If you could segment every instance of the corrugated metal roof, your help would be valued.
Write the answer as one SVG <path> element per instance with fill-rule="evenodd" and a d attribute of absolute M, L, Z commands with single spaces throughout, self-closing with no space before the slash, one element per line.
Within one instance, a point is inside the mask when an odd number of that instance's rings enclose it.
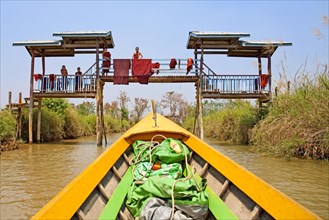
<path fill-rule="evenodd" d="M 66 32 L 57 32 L 53 33 L 53 36 L 68 37 L 107 37 L 112 36 L 111 31 L 74 31 L 68 31 Z"/>
<path fill-rule="evenodd" d="M 229 32 L 225 32 L 203 31 L 191 31 L 188 38 L 187 45 L 187 49 L 194 49 L 195 47 L 199 49 L 200 48 L 202 43 L 204 49 L 223 49 L 232 48 L 232 46 L 238 46 L 238 41 L 240 37 L 249 37 L 250 35 L 249 33 Z"/>
<path fill-rule="evenodd" d="M 201 38 L 235 38 L 246 37 L 250 37 L 250 34 L 248 33 L 230 32 L 222 32 L 204 31 L 193 31 L 189 33 L 189 35 L 194 37 Z"/>
<path fill-rule="evenodd" d="M 61 46 L 63 42 L 62 40 L 35 40 L 33 41 L 23 41 L 15 42 L 14 41 L 13 46 L 37 46 L 35 47 L 39 46 L 41 47 L 48 46 Z"/>
<path fill-rule="evenodd" d="M 292 46 L 292 44 L 291 42 L 275 41 L 241 41 L 241 45 L 243 46 L 250 47 L 256 47 L 273 46 Z"/>

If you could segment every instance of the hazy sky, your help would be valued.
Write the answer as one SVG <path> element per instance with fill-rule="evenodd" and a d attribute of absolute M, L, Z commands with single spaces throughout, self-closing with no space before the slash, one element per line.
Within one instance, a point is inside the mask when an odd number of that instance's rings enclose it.
<path fill-rule="evenodd" d="M 280 47 L 272 58 L 272 74 L 278 79 L 278 68 L 282 62 L 289 67 L 287 71 L 292 78 L 298 68 L 307 61 L 307 69 L 314 72 L 318 64 L 328 63 L 328 26 L 324 25 L 321 17 L 328 16 L 328 1 L 190 1 L 40 1 L 1 1 L 1 92 L 0 101 L 1 107 L 8 103 L 8 91 L 13 91 L 13 101 L 17 102 L 19 91 L 23 92 L 23 97 L 29 97 L 29 82 L 31 63 L 31 58 L 24 47 L 13 47 L 12 43 L 17 41 L 32 40 L 52 40 L 61 39 L 52 36 L 53 32 L 68 31 L 106 30 L 112 31 L 115 47 L 111 52 L 112 58 L 130 58 L 136 46 L 139 46 L 145 58 L 184 58 L 193 57 L 193 50 L 187 50 L 186 45 L 189 31 L 208 31 L 241 32 L 250 33 L 250 37 L 240 39 L 251 40 L 267 40 L 293 42 L 293 47 Z M 182 92 L 189 102 L 194 102 L 195 93 L 194 84 L 151 84 L 147 85 L 131 84 L 127 86 L 118 86 L 107 83 L 104 92 L 104 101 L 108 102 L 116 99 L 120 91 L 126 91 L 130 98 L 139 97 L 160 100 L 163 94 L 168 91 Z M 257 65 L 257 59 L 245 58 L 231 58 L 221 55 L 207 55 L 204 62 L 219 74 L 258 74 Z M 66 65 L 70 74 L 74 73 L 77 66 L 81 66 L 82 72 L 95 62 L 95 55 L 77 55 L 72 58 L 46 58 L 46 73 L 59 73 L 62 64 Z M 41 59 L 37 57 L 35 72 L 41 72 Z M 69 100 L 77 104 L 89 99 Z M 319 30 L 324 35 L 320 38 L 316 36 Z M 267 64 L 265 59 L 262 64 Z"/>

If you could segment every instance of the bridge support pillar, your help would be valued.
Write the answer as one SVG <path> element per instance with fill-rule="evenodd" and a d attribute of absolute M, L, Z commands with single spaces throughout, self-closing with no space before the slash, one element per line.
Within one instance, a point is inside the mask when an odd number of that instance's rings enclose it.
<path fill-rule="evenodd" d="M 103 89 L 104 83 L 102 80 L 98 79 L 97 82 L 97 86 L 96 105 L 96 132 L 97 146 L 102 146 L 102 140 L 104 132 L 104 124 L 103 105 Z"/>
<path fill-rule="evenodd" d="M 38 107 L 37 122 L 37 143 L 40 143 L 41 129 L 41 101 L 42 103 L 41 99 L 42 101 L 41 97 L 39 100 L 38 98 Z"/>

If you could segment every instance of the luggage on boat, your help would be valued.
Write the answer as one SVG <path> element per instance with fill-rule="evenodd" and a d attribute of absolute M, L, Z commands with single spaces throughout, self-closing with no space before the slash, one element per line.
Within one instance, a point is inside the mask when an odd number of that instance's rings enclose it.
<path fill-rule="evenodd" d="M 207 184 L 206 179 L 196 178 L 192 168 L 188 164 L 189 150 L 181 141 L 170 138 L 167 138 L 160 143 L 152 141 L 151 142 L 137 141 L 132 144 L 135 156 L 132 160 L 133 172 L 133 177 L 139 182 L 134 182 L 130 188 L 127 195 L 126 206 L 134 217 L 138 217 L 141 219 L 205 219 L 208 212 L 208 196 L 205 190 Z M 141 184 L 139 180 L 144 180 Z M 181 174 L 185 173 L 185 177 Z"/>

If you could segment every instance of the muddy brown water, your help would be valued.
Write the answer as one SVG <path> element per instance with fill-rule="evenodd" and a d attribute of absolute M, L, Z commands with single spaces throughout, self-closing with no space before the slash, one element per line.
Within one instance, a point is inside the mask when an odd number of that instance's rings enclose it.
<path fill-rule="evenodd" d="M 106 149 L 101 147 L 96 147 L 95 142 L 95 137 L 85 137 L 74 140 L 68 140 L 58 143 L 44 144 L 22 145 L 19 150 L 2 152 L 0 162 L 1 162 L 0 177 L 1 184 L 0 199 L 0 219 L 29 219 L 53 197 L 71 181 Z M 256 154 L 250 151 L 248 146 L 225 145 L 209 138 L 207 142 L 215 148 L 252 172 L 281 191 L 288 195 L 324 219 L 329 219 L 329 164 L 321 161 L 305 160 L 294 159 L 289 161 L 284 159 L 267 157 Z M 110 144 L 121 135 L 116 134 L 108 137 Z"/>

